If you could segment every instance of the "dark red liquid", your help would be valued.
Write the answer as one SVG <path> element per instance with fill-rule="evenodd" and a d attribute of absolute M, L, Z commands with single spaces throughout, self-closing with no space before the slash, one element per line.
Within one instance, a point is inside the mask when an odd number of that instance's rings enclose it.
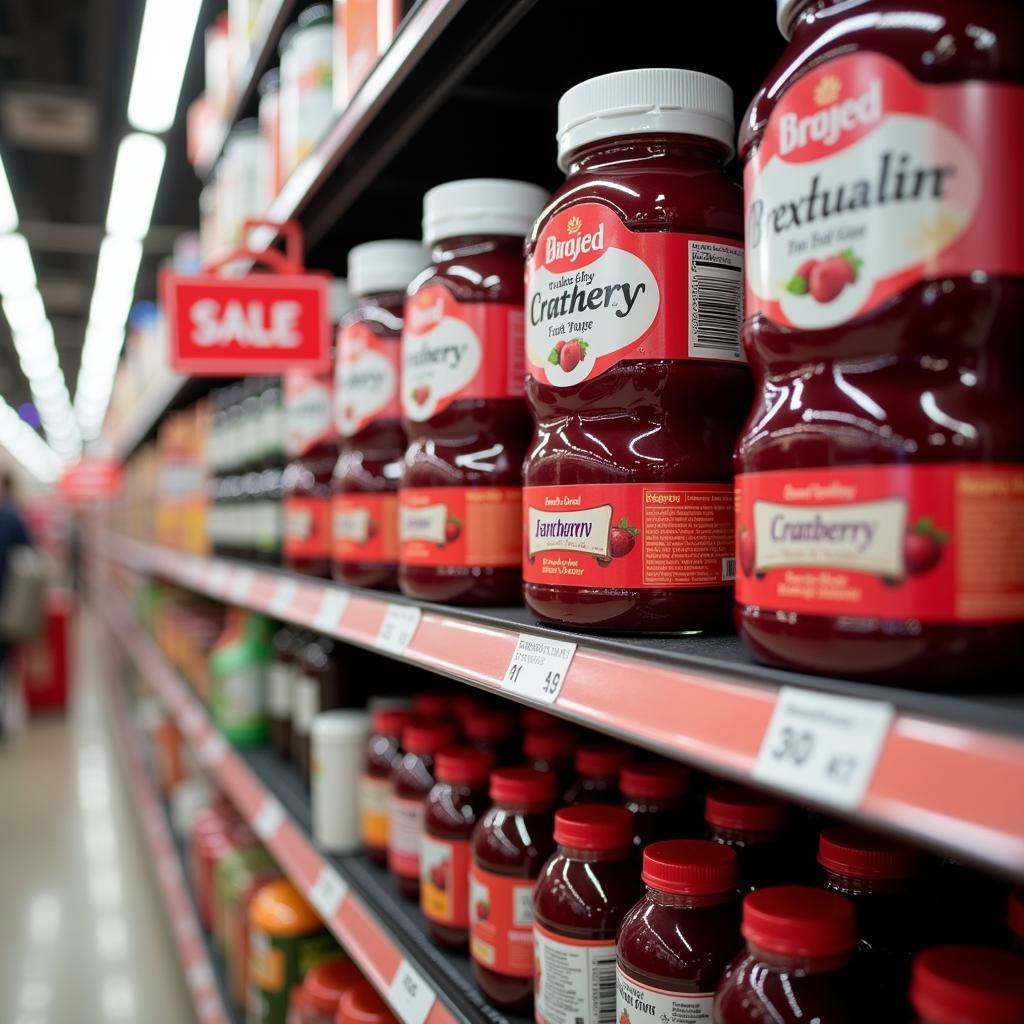
<path fill-rule="evenodd" d="M 459 399 L 425 422 L 403 421 L 408 441 L 402 485 L 411 488 L 522 486 L 522 465 L 529 439 L 529 415 L 521 399 L 468 399 Z M 478 236 L 443 240 L 433 249 L 434 266 L 415 279 L 410 288 L 410 295 L 428 285 L 444 285 L 459 302 L 497 302 L 521 305 L 524 301 L 522 239 Z M 468 605 L 518 604 L 520 600 L 520 567 L 493 567 L 400 565 L 399 580 L 403 593 L 422 599 Z"/>
<path fill-rule="evenodd" d="M 425 801 L 436 780 L 433 775 L 434 767 L 434 758 L 432 754 L 420 754 L 406 753 L 399 762 L 392 775 L 393 790 L 395 797 Z M 414 877 L 393 872 L 399 892 L 408 899 L 418 901 L 420 893 L 420 882 L 418 872 Z"/>
<path fill-rule="evenodd" d="M 527 375 L 526 396 L 535 418 L 535 436 L 524 471 L 527 486 L 621 483 L 732 482 L 731 454 L 752 394 L 747 368 L 705 361 L 622 361 L 599 376 L 567 388 L 555 388 Z M 606 139 L 574 153 L 567 180 L 548 205 L 527 245 L 530 253 L 545 222 L 569 206 L 580 202 L 598 202 L 613 208 L 631 230 L 696 232 L 743 240 L 742 194 L 722 172 L 723 151 L 716 144 L 690 136 L 648 136 L 619 141 Z M 727 628 L 733 595 L 730 588 L 674 588 L 609 589 L 525 583 L 523 589 L 527 606 L 542 619 L 578 626 L 630 631 L 703 630 Z"/>
<path fill-rule="evenodd" d="M 629 797 L 625 795 L 622 804 L 625 808 L 633 813 L 636 836 L 636 844 L 640 850 L 650 843 L 662 840 L 684 837 L 695 834 L 692 811 L 686 798 Z"/>
<path fill-rule="evenodd" d="M 757 315 L 744 326 L 744 347 L 756 379 L 758 396 L 736 452 L 737 473 L 805 468 L 962 463 L 1021 462 L 1024 454 L 1024 408 L 1019 397 L 1024 364 L 1019 338 L 1024 309 L 1024 282 L 984 275 L 979 279 L 945 277 L 917 283 L 853 322 L 817 331 L 792 331 Z M 796 23 L 791 44 L 748 110 L 740 135 L 740 157 L 746 161 L 760 144 L 765 124 L 785 86 L 832 55 L 869 51 L 892 57 L 924 84 L 970 80 L 1024 81 L 1024 8 L 1007 0 L 981 0 L 967 4 L 949 0 L 886 0 L 857 4 L 832 2 L 814 4 L 814 19 Z M 1024 633 L 1018 624 L 935 623 L 849 616 L 839 618 L 737 605 L 736 618 L 740 634 L 759 660 L 804 670 L 906 684 L 942 686 L 984 663 L 988 682 L 1024 656 Z M 926 391 L 934 401 L 920 401 Z"/>
<path fill-rule="evenodd" d="M 568 788 L 565 793 L 563 802 L 567 805 L 593 803 L 617 803 L 622 799 L 618 786 L 618 774 L 610 776 L 598 775 L 580 775 Z"/>
<path fill-rule="evenodd" d="M 785 835 L 782 831 L 753 831 L 725 828 L 709 824 L 707 838 L 732 848 L 737 855 L 738 871 L 741 891 L 749 891 L 766 886 L 780 884 L 792 880 L 792 853 L 784 842 Z"/>

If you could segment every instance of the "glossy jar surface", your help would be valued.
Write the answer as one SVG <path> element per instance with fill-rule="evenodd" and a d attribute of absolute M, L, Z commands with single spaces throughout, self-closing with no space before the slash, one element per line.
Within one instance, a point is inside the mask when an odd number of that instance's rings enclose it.
<path fill-rule="evenodd" d="M 762 794 L 740 787 L 721 787 L 708 794 L 705 803 L 705 816 L 708 838 L 734 849 L 738 859 L 740 888 L 747 891 L 770 885 L 778 885 L 791 879 L 793 872 L 791 851 L 787 848 L 785 827 L 787 820 L 787 811 L 784 804 Z"/>
<path fill-rule="evenodd" d="M 373 731 L 367 742 L 364 772 L 360 782 L 360 831 L 364 854 L 372 861 L 382 866 L 387 865 L 387 845 L 389 830 L 389 807 L 392 790 L 392 774 L 400 762 L 403 754 L 400 742 L 401 733 L 412 717 L 409 712 L 385 710 L 374 714 L 372 725 Z"/>
<path fill-rule="evenodd" d="M 932 946 L 914 958 L 910 1000 L 921 1024 L 1017 1024 L 1024 1019 L 1024 957 L 997 948 L 965 945 Z"/>
<path fill-rule="evenodd" d="M 667 762 L 641 762 L 625 766 L 620 773 L 619 785 L 623 806 L 633 814 L 635 830 L 635 843 L 640 850 L 653 842 L 693 835 L 697 830 L 691 803 L 688 798 L 690 783 L 689 772 L 684 766 Z"/>
<path fill-rule="evenodd" d="M 786 9 L 790 44 L 748 110 L 739 140 L 739 157 L 750 166 L 772 134 L 772 113 L 825 80 L 822 103 L 864 89 L 872 107 L 850 137 L 861 153 L 856 163 L 815 178 L 822 191 L 858 172 L 883 196 L 889 167 L 917 167 L 943 155 L 942 167 L 914 174 L 945 173 L 950 203 L 974 194 L 977 206 L 923 205 L 920 224 L 956 225 L 929 250 L 927 261 L 888 277 L 878 277 L 872 262 L 918 236 L 900 234 L 903 202 L 859 214 L 868 231 L 839 224 L 847 241 L 838 241 L 834 223 L 821 216 L 819 247 L 790 238 L 790 255 L 768 265 L 772 281 L 789 278 L 788 260 L 809 257 L 790 279 L 778 306 L 792 310 L 864 294 L 865 303 L 807 328 L 751 307 L 752 224 L 748 232 L 748 303 L 743 345 L 756 378 L 757 396 L 736 452 L 739 563 L 736 618 L 741 637 L 759 660 L 805 671 L 940 688 L 985 664 L 987 686 L 1022 658 L 1021 601 L 1024 567 L 1016 554 L 972 544 L 971 520 L 986 522 L 985 533 L 1021 516 L 1017 500 L 1024 448 L 1024 407 L 1019 400 L 1024 363 L 1017 339 L 1024 306 L 1019 234 L 1008 226 L 1020 222 L 1019 182 L 1001 178 L 1008 166 L 1020 166 L 1013 140 L 1024 104 L 1024 8 L 1010 0 L 820 0 L 803 0 Z M 817 555 L 791 549 L 769 564 L 759 560 L 763 541 L 746 506 L 772 500 L 777 488 L 787 510 L 810 504 L 836 523 L 861 519 L 891 546 L 846 558 L 831 547 L 836 535 L 816 535 Z M 832 281 L 798 273 L 818 257 L 841 258 L 844 252 L 855 257 L 848 278 Z M 886 114 L 918 112 L 923 114 L 887 124 Z M 775 544 L 777 528 L 762 519 L 761 526 Z M 866 126 L 869 120 L 881 124 L 877 143 Z M 920 177 L 911 199 L 941 194 L 921 190 Z M 747 202 L 755 196 L 748 165 Z"/>
<path fill-rule="evenodd" d="M 563 798 L 565 804 L 588 803 L 616 803 L 620 801 L 619 776 L 621 769 L 630 759 L 632 755 L 628 748 L 612 745 L 592 745 L 577 747 L 574 757 L 575 780 L 566 791 Z"/>

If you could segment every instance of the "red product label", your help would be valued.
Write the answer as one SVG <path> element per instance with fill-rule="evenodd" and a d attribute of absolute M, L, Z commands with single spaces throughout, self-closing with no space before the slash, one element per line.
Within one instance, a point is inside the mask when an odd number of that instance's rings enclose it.
<path fill-rule="evenodd" d="M 331 500 L 331 534 L 332 556 L 336 561 L 355 561 L 371 563 L 397 562 L 397 534 L 398 500 L 395 493 L 376 494 L 347 494 L 334 496 Z"/>
<path fill-rule="evenodd" d="M 523 311 L 521 306 L 508 303 L 457 301 L 448 289 L 439 285 L 428 285 L 406 300 L 402 341 L 402 410 L 409 421 L 422 422 L 442 411 L 456 400 L 474 398 L 491 399 L 520 398 L 524 391 L 523 342 Z"/>
<path fill-rule="evenodd" d="M 365 324 L 358 323 L 339 329 L 338 336 L 334 398 L 336 427 L 341 437 L 350 437 L 375 421 L 396 420 L 401 417 L 399 390 L 401 345 L 398 338 L 382 338 Z"/>
<path fill-rule="evenodd" d="M 597 202 L 585 202 L 567 208 L 546 223 L 526 268 L 526 343 L 528 370 L 535 378 L 563 388 L 598 375 L 624 360 L 707 359 L 734 362 L 743 360 L 738 331 L 742 317 L 742 245 L 731 239 L 678 232 L 631 231 L 609 207 Z"/>
<path fill-rule="evenodd" d="M 522 560 L 521 538 L 522 490 L 515 487 L 453 487 L 449 488 L 403 488 L 399 493 L 399 562 L 407 565 L 505 567 L 518 566 Z"/>
<path fill-rule="evenodd" d="M 533 899 L 534 881 L 492 873 L 474 863 L 470 871 L 470 952 L 473 959 L 496 972 L 517 977 L 532 977 L 534 973 Z"/>
<path fill-rule="evenodd" d="M 733 534 L 733 487 L 725 483 L 687 484 L 597 484 L 523 488 L 524 516 L 523 578 L 526 582 L 566 586 L 608 588 L 676 588 L 729 586 L 735 574 Z"/>
<path fill-rule="evenodd" d="M 736 480 L 738 560 L 736 599 L 743 605 L 832 616 L 862 616 L 940 622 L 1003 622 L 1024 619 L 1024 539 L 1019 528 L 1024 519 L 1024 467 L 1011 465 L 940 464 L 780 471 L 742 474 Z"/>
<path fill-rule="evenodd" d="M 745 169 L 747 315 L 760 313 L 779 324 L 808 329 L 826 328 L 857 318 L 922 279 L 980 271 L 995 275 L 1024 275 L 1024 234 L 1006 226 L 1024 223 L 1024 193 L 1018 180 L 1024 155 L 1023 134 L 1006 126 L 1024 124 L 1024 87 L 1001 83 L 967 82 L 924 86 L 892 59 L 871 53 L 856 53 L 819 63 L 782 94 L 768 121 L 760 147 Z"/>
<path fill-rule="evenodd" d="M 329 441 L 334 435 L 331 406 L 332 398 L 332 381 L 330 373 L 313 374 L 295 370 L 283 376 L 283 410 L 285 434 L 285 452 L 291 458 L 299 458 L 320 444 Z"/>
<path fill-rule="evenodd" d="M 424 834 L 421 847 L 421 910 L 427 918 L 438 923 L 463 928 L 469 927 L 469 876 L 471 855 L 469 840 L 450 840 Z"/>
<path fill-rule="evenodd" d="M 327 558 L 330 553 L 330 501 L 327 497 L 290 496 L 284 500 L 283 554 L 285 558 Z"/>

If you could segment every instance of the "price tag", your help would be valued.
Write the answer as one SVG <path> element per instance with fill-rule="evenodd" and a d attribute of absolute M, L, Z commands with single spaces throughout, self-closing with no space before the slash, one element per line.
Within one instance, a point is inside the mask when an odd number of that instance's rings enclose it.
<path fill-rule="evenodd" d="M 339 628 L 340 622 L 348 605 L 350 596 L 348 592 L 340 589 L 329 589 L 324 592 L 319 609 L 313 623 L 313 629 L 326 633 L 331 633 Z"/>
<path fill-rule="evenodd" d="M 191 701 L 183 707 L 180 717 L 180 721 L 182 729 L 186 736 L 191 738 L 202 729 L 204 722 L 204 716 L 195 705 Z"/>
<path fill-rule="evenodd" d="M 424 1024 L 436 998 L 434 991 L 417 971 L 403 958 L 388 990 L 388 1000 L 394 1010 L 404 1024 Z"/>
<path fill-rule="evenodd" d="M 253 587 L 254 575 L 251 570 L 243 569 L 235 572 L 229 591 L 228 597 L 231 602 L 237 604 L 242 604 L 246 602 L 250 595 Z"/>
<path fill-rule="evenodd" d="M 558 697 L 577 647 L 575 643 L 562 641 L 521 633 L 502 682 L 503 689 L 537 701 L 554 704 Z"/>
<path fill-rule="evenodd" d="M 376 638 L 376 646 L 393 654 L 403 654 L 411 642 L 421 619 L 421 610 L 414 606 L 390 604 Z"/>
<path fill-rule="evenodd" d="M 215 731 L 209 734 L 201 746 L 199 751 L 200 757 L 206 767 L 212 768 L 220 761 L 227 751 L 227 742 L 219 732 Z"/>
<path fill-rule="evenodd" d="M 209 569 L 206 584 L 208 589 L 216 595 L 220 595 L 226 586 L 229 575 L 229 569 L 223 564 L 215 561 Z"/>
<path fill-rule="evenodd" d="M 297 590 L 296 582 L 290 579 L 282 579 L 278 583 L 268 609 L 270 614 L 279 618 L 286 616 L 290 612 Z"/>
<path fill-rule="evenodd" d="M 348 890 L 348 885 L 334 869 L 325 865 L 321 870 L 309 893 L 309 900 L 325 922 L 331 922 Z"/>
<path fill-rule="evenodd" d="M 860 805 L 872 777 L 894 713 L 892 705 L 814 692 L 798 688 L 782 687 L 752 772 L 755 779 L 845 810 L 853 810 Z"/>
<path fill-rule="evenodd" d="M 214 984 L 214 976 L 211 968 L 208 962 L 204 961 L 199 961 L 192 965 L 187 974 L 187 984 L 194 991 L 206 988 Z"/>
<path fill-rule="evenodd" d="M 271 796 L 266 796 L 252 822 L 253 829 L 259 838 L 265 843 L 269 843 L 274 834 L 284 821 L 284 812 L 278 800 Z"/>

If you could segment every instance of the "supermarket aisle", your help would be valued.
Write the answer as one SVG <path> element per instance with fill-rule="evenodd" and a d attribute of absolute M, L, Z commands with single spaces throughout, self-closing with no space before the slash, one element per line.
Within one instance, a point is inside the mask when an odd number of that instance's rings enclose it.
<path fill-rule="evenodd" d="M 79 628 L 76 700 L 68 718 L 49 717 L 33 723 L 28 733 L 12 743 L 0 744 L 0 1020 L 10 1024 L 71 1024 L 75 1022 L 186 1024 L 193 1015 L 132 806 L 123 778 L 102 688 L 103 668 L 96 648 L 102 634 L 86 614 Z"/>

